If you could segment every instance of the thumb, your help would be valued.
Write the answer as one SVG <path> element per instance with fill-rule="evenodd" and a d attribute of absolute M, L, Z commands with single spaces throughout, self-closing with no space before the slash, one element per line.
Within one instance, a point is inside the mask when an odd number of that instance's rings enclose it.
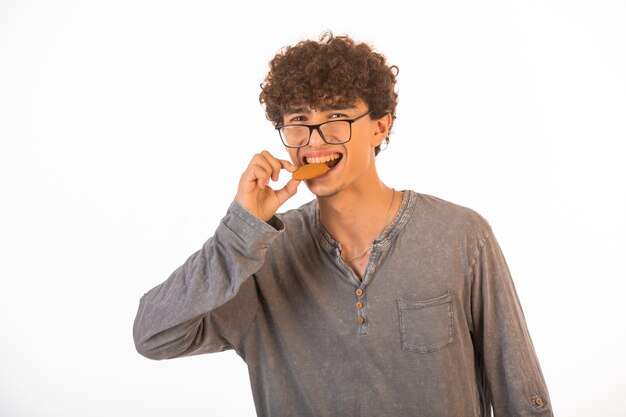
<path fill-rule="evenodd" d="M 280 205 L 284 204 L 288 199 L 294 196 L 297 192 L 298 187 L 302 181 L 291 179 L 287 183 L 284 187 L 276 191 L 275 193 Z"/>

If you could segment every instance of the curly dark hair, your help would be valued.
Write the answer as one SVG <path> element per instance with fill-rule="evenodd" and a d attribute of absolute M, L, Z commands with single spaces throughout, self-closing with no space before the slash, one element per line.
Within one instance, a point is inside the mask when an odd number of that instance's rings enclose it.
<path fill-rule="evenodd" d="M 376 120 L 389 112 L 394 121 L 398 97 L 395 86 L 399 70 L 397 66 L 387 64 L 385 56 L 374 51 L 368 44 L 356 42 L 347 36 L 333 36 L 332 32 L 326 31 L 320 36 L 319 41 L 305 40 L 281 50 L 270 62 L 270 70 L 261 86 L 260 101 L 265 107 L 266 117 L 276 125 L 283 123 L 283 115 L 292 108 L 307 105 L 314 109 L 340 101 L 353 103 L 359 99 L 363 100 L 371 112 L 371 117 Z M 380 150 L 380 145 L 375 151 L 377 156 Z M 385 142 L 390 141 L 387 135 Z"/>

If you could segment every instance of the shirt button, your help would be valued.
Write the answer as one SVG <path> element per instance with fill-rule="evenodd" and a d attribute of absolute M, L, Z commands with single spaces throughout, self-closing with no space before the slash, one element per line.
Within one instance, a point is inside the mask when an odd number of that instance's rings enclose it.
<path fill-rule="evenodd" d="M 356 304 L 356 308 L 359 309 L 359 310 L 363 308 L 363 303 L 360 301 L 359 300 Z"/>
<path fill-rule="evenodd" d="M 365 317 L 363 316 L 358 316 L 357 320 L 359 324 L 361 324 L 365 323 Z"/>
<path fill-rule="evenodd" d="M 363 290 L 361 288 L 357 288 L 359 289 L 356 289 L 356 295 L 360 297 L 361 296 L 363 295 Z"/>
<path fill-rule="evenodd" d="M 535 397 L 534 402 L 534 403 L 537 407 L 541 407 L 543 405 L 543 401 L 541 397 Z"/>

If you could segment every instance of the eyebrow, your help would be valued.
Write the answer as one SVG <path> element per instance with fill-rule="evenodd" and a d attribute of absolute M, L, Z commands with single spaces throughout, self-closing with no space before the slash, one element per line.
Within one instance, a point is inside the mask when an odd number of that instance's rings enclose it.
<path fill-rule="evenodd" d="M 357 107 L 354 103 L 346 102 L 339 102 L 330 104 L 329 105 L 325 104 L 317 110 L 323 112 L 333 110 L 344 110 L 353 109 Z M 297 113 L 310 113 L 312 110 L 312 108 L 307 106 L 308 107 L 297 107 L 291 108 L 286 111 L 284 115 L 289 115 Z"/>

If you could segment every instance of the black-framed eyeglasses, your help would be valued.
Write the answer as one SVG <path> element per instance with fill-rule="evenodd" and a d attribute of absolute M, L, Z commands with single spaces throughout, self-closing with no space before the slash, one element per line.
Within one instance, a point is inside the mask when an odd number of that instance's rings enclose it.
<path fill-rule="evenodd" d="M 299 148 L 308 146 L 313 130 L 317 130 L 322 140 L 328 144 L 343 144 L 350 141 L 352 133 L 352 124 L 370 114 L 371 110 L 353 119 L 333 120 L 315 125 L 293 124 L 283 125 L 279 125 L 275 127 L 279 134 L 284 146 L 291 148 Z"/>

